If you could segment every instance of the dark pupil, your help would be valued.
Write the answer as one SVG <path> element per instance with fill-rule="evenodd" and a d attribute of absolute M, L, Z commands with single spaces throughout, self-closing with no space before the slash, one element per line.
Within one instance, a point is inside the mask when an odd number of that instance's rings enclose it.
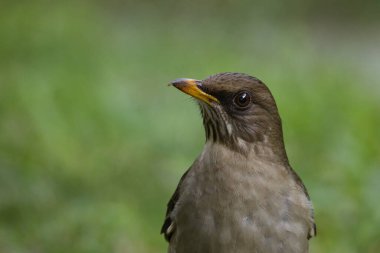
<path fill-rule="evenodd" d="M 248 103 L 246 102 L 249 102 L 248 94 L 246 93 L 241 93 L 243 94 L 239 95 L 238 100 L 238 104 L 242 106 L 244 106 Z"/>

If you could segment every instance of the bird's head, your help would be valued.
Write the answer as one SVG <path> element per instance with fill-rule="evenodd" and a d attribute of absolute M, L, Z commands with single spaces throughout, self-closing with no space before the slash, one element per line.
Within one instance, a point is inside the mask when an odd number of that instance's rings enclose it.
<path fill-rule="evenodd" d="M 187 79 L 183 78 L 174 80 L 171 84 L 180 90 L 190 95 L 195 98 L 200 106 L 207 140 L 224 144 L 232 149 L 243 153 L 257 144 L 261 144 L 272 149 L 278 149 L 272 151 L 278 154 L 280 150 L 284 150 L 282 132 L 281 121 L 274 98 L 265 84 L 255 77 L 240 73 L 228 73 L 230 72 L 213 75 L 203 80 Z M 284 153 L 284 157 L 286 160 L 286 154 Z"/>

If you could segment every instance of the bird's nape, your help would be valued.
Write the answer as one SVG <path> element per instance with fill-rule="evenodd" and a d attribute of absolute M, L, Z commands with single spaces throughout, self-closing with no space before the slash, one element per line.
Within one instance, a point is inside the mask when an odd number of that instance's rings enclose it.
<path fill-rule="evenodd" d="M 187 79 L 177 79 L 172 82 L 173 86 L 197 99 L 202 114 L 206 140 L 222 143 L 234 150 L 243 153 L 247 153 L 247 146 L 251 143 L 265 142 L 267 146 L 283 146 L 281 120 L 278 114 L 277 107 L 273 97 L 266 85 L 258 79 L 245 74 L 228 72 L 211 76 L 203 80 Z M 287 159 L 285 152 L 276 152 L 276 154 L 281 154 L 281 159 Z"/>
<path fill-rule="evenodd" d="M 300 253 L 308 253 L 308 239 L 315 235 L 316 230 L 310 198 L 301 180 L 289 164 L 283 141 L 281 121 L 274 98 L 266 85 L 256 78 L 240 73 L 220 73 L 202 80 L 188 79 L 178 79 L 172 82 L 172 85 L 195 98 L 198 102 L 202 115 L 207 141 L 200 155 L 182 177 L 169 203 L 164 223 L 161 231 L 169 242 L 169 253 L 229 253 L 233 252 Z"/>

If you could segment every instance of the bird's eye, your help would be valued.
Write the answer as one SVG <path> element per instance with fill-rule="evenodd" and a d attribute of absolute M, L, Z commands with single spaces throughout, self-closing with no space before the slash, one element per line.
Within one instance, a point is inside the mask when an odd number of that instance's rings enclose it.
<path fill-rule="evenodd" d="M 243 92 L 239 92 L 234 98 L 234 102 L 239 108 L 243 109 L 247 108 L 251 101 L 251 97 L 249 93 L 244 91 Z"/>

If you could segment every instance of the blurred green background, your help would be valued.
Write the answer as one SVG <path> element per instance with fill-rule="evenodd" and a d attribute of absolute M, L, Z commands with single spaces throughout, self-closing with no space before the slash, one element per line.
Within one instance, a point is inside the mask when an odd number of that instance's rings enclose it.
<path fill-rule="evenodd" d="M 380 64 L 379 1 L 265 1 L 163 1 L 18 1 L 2 0 L 0 7 L 0 253 L 47 252 L 130 252 L 137 253 L 166 252 L 166 244 L 159 232 L 168 200 L 182 175 L 202 149 L 204 135 L 197 106 L 186 96 L 165 84 L 178 77 L 202 78 L 224 71 L 244 72 L 258 77 L 268 84 L 277 101 L 284 125 L 285 140 L 290 161 L 307 186 L 315 207 L 318 236 L 311 240 L 311 252 L 380 252 L 380 83 Z"/>

